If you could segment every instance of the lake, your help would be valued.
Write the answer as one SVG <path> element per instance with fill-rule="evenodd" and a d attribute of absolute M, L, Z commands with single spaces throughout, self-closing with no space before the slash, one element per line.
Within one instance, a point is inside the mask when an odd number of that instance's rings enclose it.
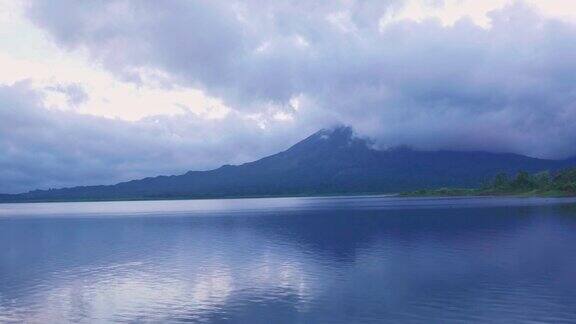
<path fill-rule="evenodd" d="M 171 201 L 0 204 L 0 323 L 53 323 L 168 323 L 187 322 L 210 323 L 487 323 L 576 323 L 576 200 L 543 198 L 404 198 L 380 197 L 285 198 Z"/>

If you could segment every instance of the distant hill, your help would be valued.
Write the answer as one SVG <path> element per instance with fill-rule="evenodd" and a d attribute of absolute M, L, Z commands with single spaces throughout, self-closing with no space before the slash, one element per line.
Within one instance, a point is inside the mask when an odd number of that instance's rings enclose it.
<path fill-rule="evenodd" d="M 555 170 L 576 164 L 574 160 L 546 160 L 514 154 L 503 154 L 483 152 L 443 151 L 420 151 L 403 148 L 384 150 L 372 149 L 369 141 L 354 136 L 352 129 L 344 126 L 332 129 L 319 131 L 284 151 L 253 162 L 235 166 L 226 165 L 212 171 L 192 171 L 176 176 L 159 176 L 104 186 L 87 186 L 48 190 L 38 190 L 16 195 L 0 195 L 0 201 L 49 201 L 82 200 L 159 199 L 236 197 L 378 193 L 389 193 L 439 187 L 475 187 L 500 172 L 515 173 L 522 169 L 530 173 L 545 170 Z"/>

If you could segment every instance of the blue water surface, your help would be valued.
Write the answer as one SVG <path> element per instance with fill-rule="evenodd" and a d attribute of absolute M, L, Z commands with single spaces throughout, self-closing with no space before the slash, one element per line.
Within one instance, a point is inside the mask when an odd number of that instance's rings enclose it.
<path fill-rule="evenodd" d="M 0 204 L 0 323 L 175 323 L 179 322 L 212 323 L 576 323 L 576 201 L 572 199 L 518 198 L 457 198 L 332 197 L 328 198 L 290 198 L 127 202 Z"/>

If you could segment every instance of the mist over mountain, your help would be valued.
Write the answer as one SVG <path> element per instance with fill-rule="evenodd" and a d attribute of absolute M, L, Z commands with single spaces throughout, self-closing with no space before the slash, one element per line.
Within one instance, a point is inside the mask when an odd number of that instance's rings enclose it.
<path fill-rule="evenodd" d="M 105 186 L 87 186 L 59 189 L 31 191 L 25 194 L 0 196 L 0 200 L 8 201 L 79 200 L 198 198 L 299 195 L 391 193 L 422 188 L 453 187 L 476 187 L 500 172 L 515 173 L 520 170 L 535 172 L 543 170 L 554 170 L 573 165 L 575 159 L 559 160 L 539 159 L 516 154 L 493 153 L 476 151 L 419 151 L 404 147 L 381 150 L 375 149 L 369 139 L 358 137 L 350 127 L 341 126 L 331 129 L 324 129 L 317 132 L 282 152 L 243 165 L 226 165 L 210 171 L 191 171 L 181 175 L 152 177 Z"/>

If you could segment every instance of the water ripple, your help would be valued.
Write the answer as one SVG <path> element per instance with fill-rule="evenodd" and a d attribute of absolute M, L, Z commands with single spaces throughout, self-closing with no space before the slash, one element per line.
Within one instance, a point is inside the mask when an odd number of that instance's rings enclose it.
<path fill-rule="evenodd" d="M 467 322 L 486 323 L 576 323 L 576 222 L 573 199 L 519 199 L 497 198 L 445 199 L 410 199 L 391 197 L 331 198 L 266 199 L 187 202 L 152 202 L 65 204 L 20 204 L 0 207 L 0 323 L 7 323 L 176 323 L 180 322 L 215 323 L 223 322 L 242 323 L 458 323 Z"/>

